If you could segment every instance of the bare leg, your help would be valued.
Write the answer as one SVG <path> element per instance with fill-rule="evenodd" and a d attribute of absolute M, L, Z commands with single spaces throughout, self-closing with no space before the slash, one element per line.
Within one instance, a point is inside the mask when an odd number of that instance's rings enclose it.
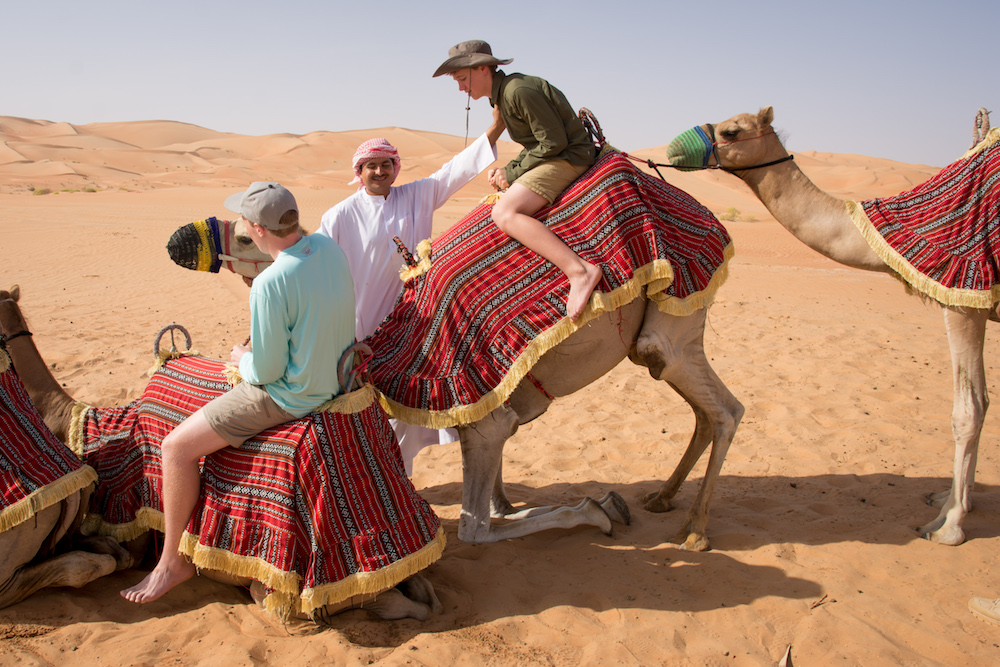
<path fill-rule="evenodd" d="M 154 569 L 137 585 L 121 591 L 121 595 L 128 600 L 141 604 L 155 600 L 176 586 L 194 576 L 195 568 L 179 551 L 181 536 L 189 521 L 198 499 L 201 482 L 198 463 L 200 458 L 227 446 L 226 442 L 215 433 L 199 410 L 183 422 L 165 438 L 162 444 L 163 492 L 165 530 L 163 551 Z"/>
<path fill-rule="evenodd" d="M 546 199 L 519 183 L 514 183 L 495 205 L 492 213 L 494 221 L 502 231 L 542 257 L 556 265 L 568 277 L 570 288 L 567 303 L 567 313 L 574 321 L 583 313 L 595 288 L 603 275 L 600 268 L 582 259 L 551 230 L 532 216 L 547 203 Z"/>

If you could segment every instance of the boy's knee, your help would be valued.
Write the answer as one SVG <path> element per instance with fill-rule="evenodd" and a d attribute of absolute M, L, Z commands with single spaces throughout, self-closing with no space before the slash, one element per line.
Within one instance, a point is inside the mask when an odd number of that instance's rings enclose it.
<path fill-rule="evenodd" d="M 501 207 L 498 202 L 498 204 L 494 206 L 492 213 L 492 219 L 494 223 L 499 229 L 507 234 L 513 213 L 506 207 Z"/>

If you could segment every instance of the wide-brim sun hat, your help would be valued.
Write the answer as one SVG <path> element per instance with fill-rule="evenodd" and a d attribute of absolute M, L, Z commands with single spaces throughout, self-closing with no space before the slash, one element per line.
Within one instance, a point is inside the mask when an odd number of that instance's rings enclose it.
<path fill-rule="evenodd" d="M 433 77 L 450 74 L 463 69 L 481 66 L 505 65 L 511 63 L 513 59 L 499 59 L 493 56 L 491 47 L 487 42 L 480 40 L 471 40 L 457 44 L 449 49 L 448 59 L 434 71 Z"/>

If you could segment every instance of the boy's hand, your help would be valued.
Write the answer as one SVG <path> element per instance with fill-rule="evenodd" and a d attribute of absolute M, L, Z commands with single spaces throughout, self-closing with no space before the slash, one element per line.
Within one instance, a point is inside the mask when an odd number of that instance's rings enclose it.
<path fill-rule="evenodd" d="M 509 186 L 504 169 L 492 169 L 488 171 L 489 182 L 497 191 L 506 190 Z"/>

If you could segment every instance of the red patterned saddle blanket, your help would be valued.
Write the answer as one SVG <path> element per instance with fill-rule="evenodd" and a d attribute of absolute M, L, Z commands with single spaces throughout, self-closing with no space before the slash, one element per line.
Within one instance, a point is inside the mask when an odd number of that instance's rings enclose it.
<path fill-rule="evenodd" d="M 688 194 L 637 169 L 622 153 L 608 150 L 591 169 L 537 216 L 586 261 L 602 266 L 604 276 L 583 316 L 575 323 L 564 316 L 569 284 L 560 270 L 499 230 L 491 219 L 492 205 L 481 205 L 432 243 L 423 242 L 416 253 L 423 256 L 417 269 L 406 274 L 403 291 L 393 311 L 367 341 L 373 350 L 371 380 L 387 399 L 387 408 L 394 417 L 436 428 L 474 421 L 504 402 L 538 358 L 589 321 L 626 304 L 644 293 L 667 313 L 686 315 L 708 305 L 726 275 L 725 266 L 733 251 L 729 235 L 712 213 Z"/>
<path fill-rule="evenodd" d="M 1000 299 L 1000 129 L 993 129 L 986 138 L 964 156 L 918 187 L 893 197 L 879 198 L 858 203 L 847 202 L 848 209 L 855 223 L 879 257 L 918 291 L 947 305 L 981 308 L 989 308 Z"/>
<path fill-rule="evenodd" d="M 96 481 L 97 476 L 91 467 L 82 464 L 64 444 L 60 442 L 47 426 L 31 401 L 5 350 L 0 349 L 0 532 L 10 529 L 29 519 L 42 510 L 61 501 Z"/>
<path fill-rule="evenodd" d="M 225 448 L 203 459 L 201 497 L 180 546 L 198 566 L 256 579 L 270 589 L 266 607 L 281 614 L 294 610 L 306 612 L 361 594 L 388 589 L 438 559 L 446 542 L 438 518 L 406 477 L 397 441 L 371 387 L 334 399 L 328 409 L 264 431 L 239 448 Z M 90 509 L 96 516 L 84 527 L 125 540 L 152 528 L 162 531 L 161 442 L 178 423 L 215 397 L 231 389 L 223 362 L 192 355 L 169 360 L 152 377 L 142 397 L 124 407 L 87 410 L 72 441 L 82 460 L 96 470 L 100 481 Z"/>

